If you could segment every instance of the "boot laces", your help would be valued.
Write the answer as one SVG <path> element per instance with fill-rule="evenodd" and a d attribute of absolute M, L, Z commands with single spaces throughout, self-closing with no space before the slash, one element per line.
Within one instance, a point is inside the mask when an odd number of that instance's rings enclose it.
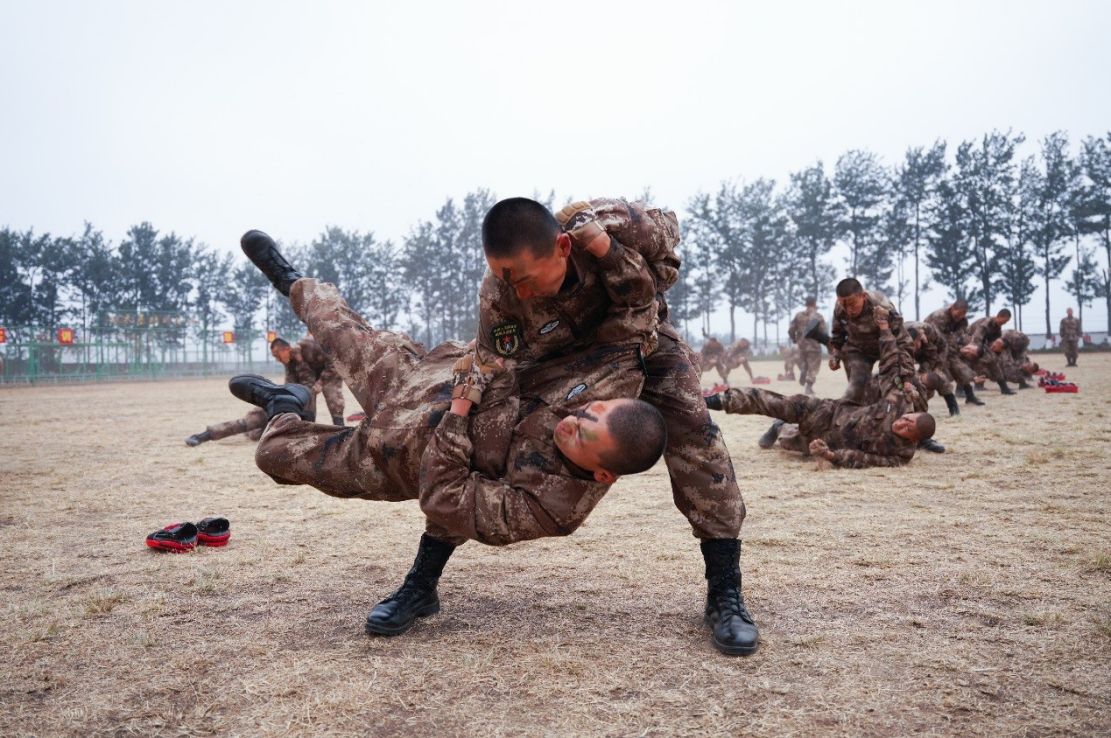
<path fill-rule="evenodd" d="M 754 621 L 747 610 L 740 587 L 732 583 L 719 583 L 713 590 L 713 597 L 719 613 L 722 619 L 731 616 L 736 616 L 750 625 L 755 625 Z"/>

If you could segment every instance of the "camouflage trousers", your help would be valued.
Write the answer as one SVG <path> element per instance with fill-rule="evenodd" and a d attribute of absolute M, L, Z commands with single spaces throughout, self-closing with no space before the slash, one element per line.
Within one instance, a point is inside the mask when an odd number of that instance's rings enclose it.
<path fill-rule="evenodd" d="M 842 365 L 847 376 L 848 385 L 842 399 L 848 402 L 859 404 L 864 404 L 868 384 L 872 377 L 872 370 L 879 358 L 865 353 L 853 346 L 844 346 L 840 354 Z"/>
<path fill-rule="evenodd" d="M 267 417 L 265 411 L 260 408 L 252 408 L 245 417 L 236 420 L 228 421 L 209 426 L 206 429 L 212 440 L 218 440 L 235 435 L 244 434 L 251 440 L 256 441 L 260 438 L 267 423 Z"/>
<path fill-rule="evenodd" d="M 344 412 L 343 379 L 337 376 L 336 378 L 327 380 L 321 382 L 321 393 L 323 396 L 331 418 L 343 418 Z"/>
<path fill-rule="evenodd" d="M 418 483 L 421 447 L 415 448 L 393 448 L 384 442 L 383 429 L 391 426 L 396 412 L 396 424 L 412 422 L 413 417 L 397 412 L 390 401 L 405 392 L 426 352 L 405 335 L 374 329 L 347 305 L 334 286 L 308 278 L 295 281 L 290 294 L 291 306 L 327 354 L 368 418 L 355 427 L 340 428 L 305 421 L 290 413 L 277 416 L 268 424 L 256 451 L 256 465 L 281 484 L 308 484 L 331 496 L 393 502 L 419 499 Z M 425 532 L 438 539 L 459 545 L 466 541 L 429 522 Z M 445 398 L 450 396 L 450 366 L 463 353 L 460 346 L 456 356 L 444 356 L 444 370 L 436 373 L 444 377 Z"/>
<path fill-rule="evenodd" d="M 975 373 L 966 360 L 960 355 L 959 350 L 950 348 L 948 359 L 948 377 L 953 380 L 958 387 L 963 387 L 971 383 L 975 377 Z"/>
<path fill-rule="evenodd" d="M 661 330 L 657 349 L 644 360 L 646 378 L 640 398 L 656 407 L 665 419 L 668 435 L 664 458 L 670 477 L 673 499 L 680 512 L 688 519 L 697 539 L 738 538 L 746 511 L 729 453 L 719 428 L 711 419 L 702 396 L 699 357 L 685 344 Z"/>
<path fill-rule="evenodd" d="M 780 420 L 792 425 L 781 428 L 777 445 L 787 450 L 809 454 L 809 444 L 811 440 L 822 437 L 831 428 L 836 411 L 841 401 L 799 394 L 787 396 L 772 391 L 754 388 L 746 388 L 730 392 L 725 409 L 729 413 L 762 415 Z"/>
<path fill-rule="evenodd" d="M 1079 344 L 1079 340 L 1072 339 L 1074 340 L 1062 340 L 1062 346 L 1066 360 L 1070 363 L 1074 363 L 1078 360 Z"/>
<path fill-rule="evenodd" d="M 821 368 L 822 362 L 822 353 L 820 348 L 815 349 L 807 348 L 800 348 L 798 361 L 800 369 L 799 379 L 800 385 L 813 385 L 817 378 Z"/>

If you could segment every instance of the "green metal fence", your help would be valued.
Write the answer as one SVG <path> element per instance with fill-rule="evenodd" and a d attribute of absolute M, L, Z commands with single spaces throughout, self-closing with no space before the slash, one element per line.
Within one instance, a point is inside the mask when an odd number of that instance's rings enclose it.
<path fill-rule="evenodd" d="M 0 326 L 0 384 L 14 384 L 129 380 L 218 375 L 273 369 L 275 363 L 267 350 L 266 329 L 235 333 L 232 342 L 225 342 L 224 334 L 231 329 L 200 327 L 183 315 L 160 313 L 131 314 L 111 313 L 98 316 L 90 325 L 64 325 L 49 329 L 39 326 Z"/>

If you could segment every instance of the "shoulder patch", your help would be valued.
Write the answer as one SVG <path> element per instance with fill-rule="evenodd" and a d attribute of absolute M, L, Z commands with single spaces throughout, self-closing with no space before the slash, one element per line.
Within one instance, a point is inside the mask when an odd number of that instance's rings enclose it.
<path fill-rule="evenodd" d="M 565 399 L 567 400 L 571 400 L 585 391 L 588 387 L 588 385 L 584 383 L 580 383 L 571 389 L 567 395 Z"/>
<path fill-rule="evenodd" d="M 509 322 L 494 326 L 491 330 L 491 338 L 496 352 L 501 356 L 508 357 L 516 353 L 521 348 L 521 330 L 519 324 L 515 322 Z"/>
<path fill-rule="evenodd" d="M 538 330 L 541 335 L 545 335 L 551 332 L 559 325 L 560 321 L 558 319 L 549 322 L 544 325 Z"/>

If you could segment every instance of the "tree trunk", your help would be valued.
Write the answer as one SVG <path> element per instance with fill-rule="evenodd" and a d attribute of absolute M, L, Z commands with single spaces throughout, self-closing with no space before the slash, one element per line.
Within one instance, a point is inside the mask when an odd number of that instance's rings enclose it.
<path fill-rule="evenodd" d="M 920 320 L 920 303 L 919 286 L 920 282 L 919 271 L 919 253 L 920 223 L 919 206 L 916 202 L 915 208 L 914 253 L 914 288 L 915 318 L 916 322 Z"/>
<path fill-rule="evenodd" d="M 1048 243 L 1043 249 L 1043 257 L 1045 268 L 1045 306 L 1046 334 L 1047 338 L 1052 336 L 1050 313 L 1050 279 L 1048 271 L 1050 267 L 1050 257 Z"/>
<path fill-rule="evenodd" d="M 729 309 L 730 327 L 730 343 L 736 342 L 735 317 L 735 305 L 731 300 Z"/>

